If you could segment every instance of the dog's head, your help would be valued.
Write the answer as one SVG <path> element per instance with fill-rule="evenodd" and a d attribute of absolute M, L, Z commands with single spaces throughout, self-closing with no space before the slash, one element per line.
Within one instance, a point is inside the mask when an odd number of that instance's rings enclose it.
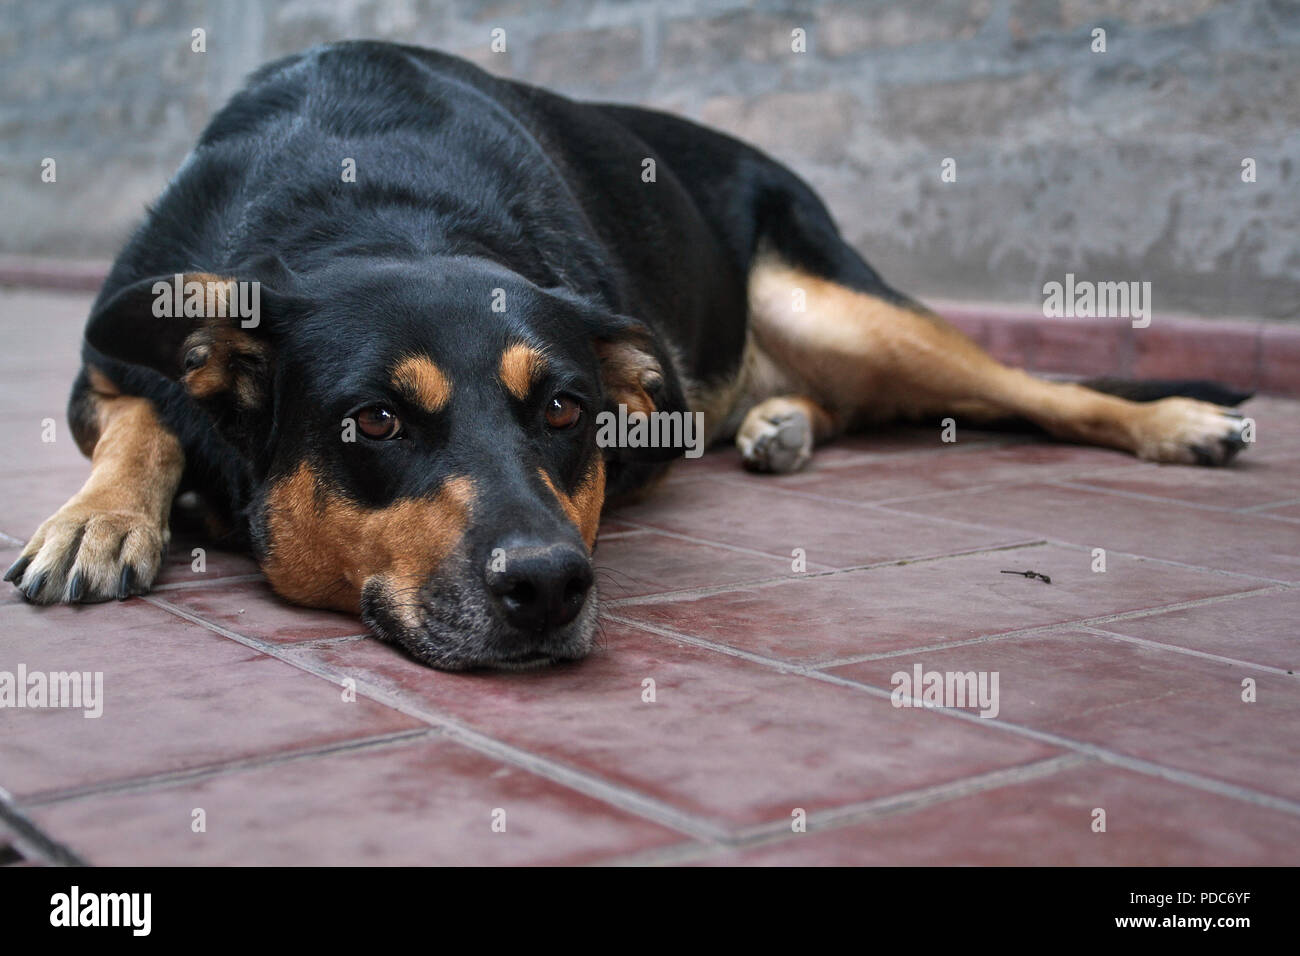
<path fill-rule="evenodd" d="M 133 284 L 97 309 L 86 329 L 89 345 L 111 359 L 147 366 L 179 382 L 207 412 L 245 463 L 253 491 L 248 517 L 257 557 L 275 590 L 296 603 L 358 612 L 375 631 L 438 667 L 524 666 L 583 656 L 592 645 L 597 609 L 591 558 L 606 489 L 608 451 L 597 442 L 597 414 L 621 404 L 649 412 L 675 387 L 642 326 L 478 260 L 443 260 L 428 269 L 390 263 L 350 269 L 278 292 L 211 275 L 161 277 Z"/>

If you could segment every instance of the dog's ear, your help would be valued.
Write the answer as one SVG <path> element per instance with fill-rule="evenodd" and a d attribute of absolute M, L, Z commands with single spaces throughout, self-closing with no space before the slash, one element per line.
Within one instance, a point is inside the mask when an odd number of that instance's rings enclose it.
<path fill-rule="evenodd" d="M 600 363 L 601 377 L 608 404 L 615 407 L 623 404 L 629 412 L 649 413 L 661 409 L 665 382 L 664 367 L 648 328 L 632 320 L 623 320 L 614 328 L 607 329 L 595 339 L 595 349 Z"/>
<path fill-rule="evenodd" d="M 119 291 L 91 314 L 84 337 L 90 346 L 110 359 L 150 368 L 182 384 L 193 397 L 202 401 L 229 402 L 244 410 L 257 407 L 263 399 L 273 357 L 273 346 L 269 332 L 271 315 L 292 308 L 292 302 L 255 281 L 244 281 L 203 273 L 187 273 L 141 280 Z"/>

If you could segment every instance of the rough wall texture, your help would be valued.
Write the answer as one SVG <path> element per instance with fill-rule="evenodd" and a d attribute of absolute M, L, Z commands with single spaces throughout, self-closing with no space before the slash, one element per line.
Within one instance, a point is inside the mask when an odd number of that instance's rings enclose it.
<path fill-rule="evenodd" d="M 822 192 L 848 236 L 893 283 L 920 295 L 1039 305 L 1043 283 L 1069 273 L 1098 280 L 1150 280 L 1157 311 L 1300 318 L 1300 5 L 1293 0 L 938 0 L 922 3 L 695 0 L 483 0 L 336 0 L 332 2 L 11 0 L 0 9 L 2 253 L 109 257 L 184 155 L 208 117 L 258 63 L 317 42 L 344 37 L 390 37 L 462 53 L 494 72 L 549 85 L 573 96 L 639 102 L 674 110 L 748 138 L 794 167 Z M 41 182 L 42 158 L 57 159 L 57 182 Z M 206 29 L 207 53 L 191 52 L 191 30 Z M 505 29 L 506 53 L 490 52 L 490 31 Z M 940 181 L 945 156 L 956 160 L 956 182 Z M 1242 182 L 1242 160 L 1256 160 L 1257 182 Z M 794 29 L 807 31 L 807 52 L 792 51 Z M 1093 52 L 1093 30 L 1106 32 L 1106 52 Z"/>

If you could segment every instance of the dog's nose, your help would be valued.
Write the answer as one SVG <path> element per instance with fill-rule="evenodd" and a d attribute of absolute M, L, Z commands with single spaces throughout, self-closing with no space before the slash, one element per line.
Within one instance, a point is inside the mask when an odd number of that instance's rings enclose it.
<path fill-rule="evenodd" d="M 573 620 L 582 607 L 593 580 L 593 573 L 587 555 L 575 546 L 567 544 L 503 547 L 494 549 L 488 561 L 485 576 L 488 589 L 496 596 L 510 624 L 522 630 L 535 631 L 561 627 Z"/>

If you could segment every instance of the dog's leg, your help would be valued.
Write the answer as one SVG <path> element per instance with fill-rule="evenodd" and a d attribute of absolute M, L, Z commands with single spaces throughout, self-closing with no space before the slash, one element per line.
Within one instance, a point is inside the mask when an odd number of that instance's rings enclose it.
<path fill-rule="evenodd" d="M 168 518 L 185 462 L 180 442 L 159 420 L 149 400 L 96 390 L 83 397 L 78 442 L 92 457 L 92 473 L 79 492 L 38 528 L 4 579 L 14 581 L 28 600 L 40 604 L 118 599 L 147 590 L 157 575 L 169 536 Z"/>
<path fill-rule="evenodd" d="M 810 460 L 814 445 L 824 442 L 838 432 L 838 424 L 833 414 L 811 399 L 800 395 L 771 397 L 750 409 L 737 432 L 736 441 L 746 467 L 752 470 L 781 473 L 799 470 Z"/>
<path fill-rule="evenodd" d="M 801 382 L 808 404 L 824 409 L 829 420 L 849 428 L 876 422 L 950 414 L 965 408 L 1027 418 L 1058 438 L 1120 449 L 1152 461 L 1215 464 L 1227 462 L 1243 447 L 1241 415 L 1227 408 L 1182 397 L 1138 404 L 1073 384 L 1047 381 L 1001 364 L 937 316 L 848 288 L 767 257 L 757 262 L 750 275 L 750 316 L 752 331 L 766 353 Z"/>

